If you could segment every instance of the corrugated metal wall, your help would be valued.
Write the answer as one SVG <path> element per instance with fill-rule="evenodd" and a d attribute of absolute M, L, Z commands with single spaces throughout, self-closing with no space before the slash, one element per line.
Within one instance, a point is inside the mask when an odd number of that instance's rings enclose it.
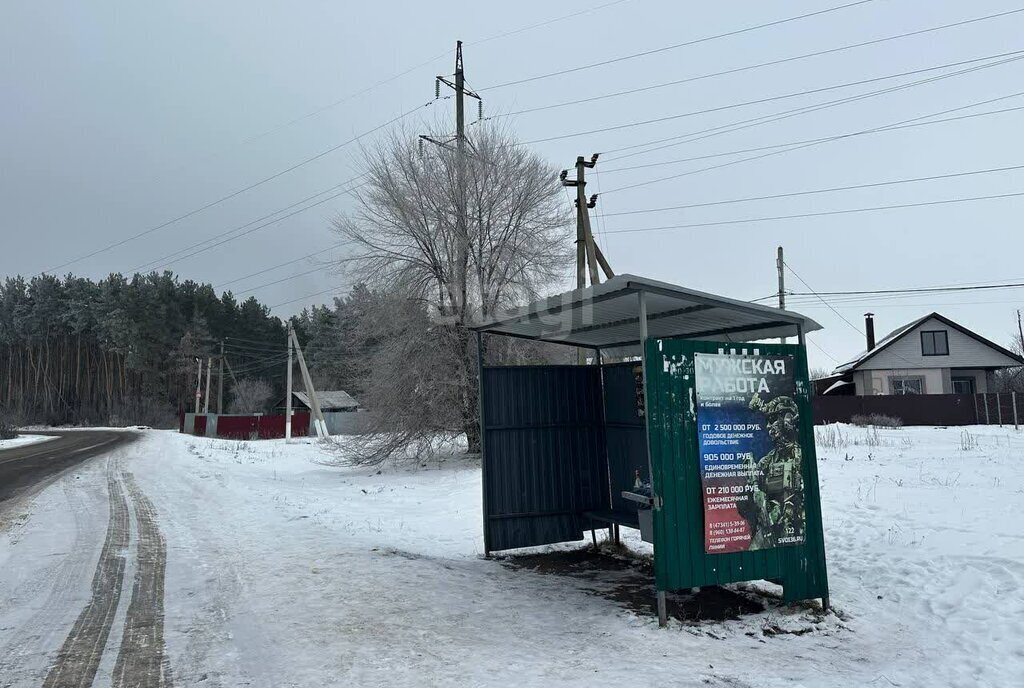
<path fill-rule="evenodd" d="M 642 385 L 638 387 L 634 369 L 640 369 L 640 362 L 632 362 L 611 365 L 603 367 L 606 436 L 612 511 L 636 512 L 637 504 L 621 498 L 621 492 L 632 488 L 635 481 L 635 474 L 638 469 L 643 480 L 649 480 L 649 464 L 647 454 L 645 418 L 639 414 L 642 404 L 638 404 L 638 391 L 642 394 Z"/>
<path fill-rule="evenodd" d="M 202 436 L 241 440 L 283 438 L 285 434 L 285 414 L 269 415 L 201 414 L 185 413 L 182 418 L 180 429 L 184 433 Z M 308 435 L 310 417 L 309 413 L 294 412 L 292 419 L 292 433 L 294 437 L 303 437 Z"/>
<path fill-rule="evenodd" d="M 782 583 L 786 601 L 826 597 L 828 593 L 818 478 L 805 350 L 801 346 L 772 344 L 737 344 L 676 340 L 648 340 L 646 346 L 651 458 L 655 475 L 656 492 L 664 499 L 664 507 L 654 512 L 656 581 L 659 589 L 670 590 L 759 579 L 775 580 Z M 696 432 L 693 352 L 717 353 L 721 349 L 756 349 L 765 354 L 789 354 L 795 356 L 805 492 L 806 540 L 802 546 L 788 546 L 742 553 L 706 554 L 704 547 L 704 516 Z"/>
<path fill-rule="evenodd" d="M 608 489 L 600 369 L 596 366 L 485 367 L 481 386 L 484 436 L 484 529 L 486 550 L 492 551 L 578 540 L 584 535 L 582 511 L 608 509 Z"/>

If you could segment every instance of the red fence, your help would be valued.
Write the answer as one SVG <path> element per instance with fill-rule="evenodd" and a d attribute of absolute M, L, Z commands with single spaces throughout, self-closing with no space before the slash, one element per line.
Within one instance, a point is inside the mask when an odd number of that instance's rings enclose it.
<path fill-rule="evenodd" d="M 225 439 L 248 440 L 285 438 L 285 414 L 270 415 L 253 415 L 181 414 L 180 431 L 198 436 L 212 436 Z M 299 437 L 308 435 L 310 420 L 309 413 L 294 412 L 292 418 L 292 436 Z"/>
<path fill-rule="evenodd" d="M 928 425 L 951 426 L 982 424 L 1017 424 L 1018 418 L 1024 422 L 1024 394 L 1018 400 L 1013 393 L 999 394 L 955 395 L 890 395 L 868 396 L 815 396 L 813 402 L 815 423 L 850 422 L 852 416 L 878 414 L 899 418 L 905 425 Z"/>

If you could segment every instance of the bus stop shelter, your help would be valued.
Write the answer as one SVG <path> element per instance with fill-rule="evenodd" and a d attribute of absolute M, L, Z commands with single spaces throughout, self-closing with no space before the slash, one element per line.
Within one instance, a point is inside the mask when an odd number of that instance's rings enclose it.
<path fill-rule="evenodd" d="M 799 314 L 625 274 L 601 284 L 539 300 L 476 326 L 480 351 L 480 400 L 485 553 L 578 540 L 594 528 L 636 527 L 653 546 L 659 621 L 666 623 L 665 592 L 762 578 L 782 584 L 786 601 L 819 598 L 828 607 L 828 591 L 804 336 L 821 325 Z M 487 336 L 508 336 L 589 349 L 586 365 L 485 366 Z M 714 451 L 715 441 L 762 449 L 763 459 L 747 463 L 751 477 L 714 481 L 709 463 L 750 454 Z M 705 419 L 730 407 L 747 425 L 714 422 L 715 435 Z M 785 394 L 739 394 L 735 387 L 749 384 L 767 388 L 785 384 Z M 768 371 L 761 377 L 713 378 L 716 370 Z M 745 509 L 747 517 L 719 523 L 716 509 Z M 733 391 L 717 398 L 708 392 L 712 383 Z M 795 336 L 797 344 L 764 343 Z"/>

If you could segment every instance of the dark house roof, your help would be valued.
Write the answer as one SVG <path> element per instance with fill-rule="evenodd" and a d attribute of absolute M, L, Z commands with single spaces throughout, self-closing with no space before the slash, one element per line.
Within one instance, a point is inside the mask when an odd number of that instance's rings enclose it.
<path fill-rule="evenodd" d="M 1024 358 L 993 342 L 936 312 L 933 312 L 920 318 L 895 329 L 878 342 L 874 349 L 860 353 L 857 357 L 839 366 L 834 371 L 834 375 L 853 371 L 928 320 L 935 319 L 977 341 L 1024 365 Z"/>

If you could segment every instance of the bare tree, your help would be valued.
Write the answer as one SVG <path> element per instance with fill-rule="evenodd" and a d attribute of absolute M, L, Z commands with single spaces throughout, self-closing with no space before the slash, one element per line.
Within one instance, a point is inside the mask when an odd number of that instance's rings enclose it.
<path fill-rule="evenodd" d="M 243 378 L 236 383 L 232 390 L 232 397 L 231 410 L 235 413 L 257 413 L 265 411 L 273 392 L 271 385 L 262 379 Z"/>
<path fill-rule="evenodd" d="M 358 194 L 356 211 L 335 221 L 335 230 L 353 244 L 352 255 L 345 259 L 344 267 L 371 287 L 419 304 L 426 322 L 412 341 L 421 344 L 413 359 L 388 370 L 372 365 L 370 374 L 379 378 L 406 375 L 416 379 L 394 386 L 399 397 L 376 398 L 376 418 L 393 426 L 377 428 L 411 443 L 426 439 L 427 433 L 439 430 L 430 423 L 421 428 L 404 410 L 410 399 L 400 392 L 415 387 L 450 411 L 447 430 L 466 433 L 470 451 L 478 451 L 476 353 L 470 342 L 468 327 L 479 318 L 486 318 L 502 308 L 529 299 L 565 276 L 572 257 L 568 231 L 570 214 L 564 203 L 556 169 L 515 141 L 508 131 L 485 123 L 475 128 L 467 157 L 466 224 L 459 223 L 458 160 L 454 151 L 432 145 L 422 148 L 415 136 L 395 134 L 373 149 L 364 151 L 367 181 Z M 388 349 L 409 345 L 381 340 L 377 344 Z M 405 329 L 387 336 L 410 336 L 414 330 Z M 393 448 L 374 454 L 380 459 Z"/>
<path fill-rule="evenodd" d="M 809 371 L 809 376 L 811 380 L 815 380 L 822 379 L 828 377 L 832 374 L 828 368 L 822 367 L 812 367 Z"/>

